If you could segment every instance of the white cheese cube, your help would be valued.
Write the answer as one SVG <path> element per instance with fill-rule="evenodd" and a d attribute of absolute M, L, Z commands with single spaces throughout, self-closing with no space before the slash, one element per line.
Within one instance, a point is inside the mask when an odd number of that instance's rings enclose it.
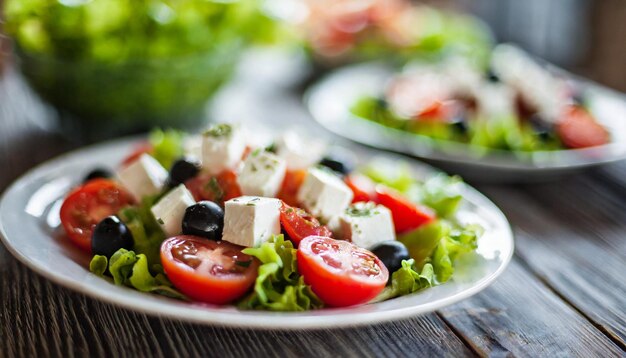
<path fill-rule="evenodd" d="M 196 203 L 193 196 L 185 186 L 181 184 L 171 191 L 157 202 L 154 206 L 151 207 L 151 211 L 167 237 L 179 235 L 182 233 L 182 223 L 185 212 L 188 207 Z"/>
<path fill-rule="evenodd" d="M 183 145 L 185 156 L 195 158 L 199 161 L 202 159 L 202 136 L 196 135 L 185 138 Z"/>
<path fill-rule="evenodd" d="M 325 223 L 329 222 L 333 217 L 338 215 L 349 206 L 353 198 L 353 191 L 337 176 L 328 170 L 313 167 L 309 169 L 303 183 L 298 192 L 297 197 L 298 201 L 302 203 L 307 211 L 313 215 L 319 218 Z"/>
<path fill-rule="evenodd" d="M 353 204 L 349 207 L 339 216 L 340 230 L 343 239 L 350 241 L 358 246 L 369 249 L 381 242 L 392 240 L 396 240 L 394 226 L 390 210 L 382 205 L 377 205 L 372 202 L 361 202 Z"/>
<path fill-rule="evenodd" d="M 139 201 L 145 196 L 158 194 L 162 189 L 168 177 L 168 173 L 166 169 L 161 166 L 159 162 L 148 154 L 143 154 L 135 161 L 120 170 L 117 175 L 119 180 L 128 191 Z"/>
<path fill-rule="evenodd" d="M 280 234 L 280 208 L 282 203 L 279 199 L 250 196 L 243 196 L 229 200 L 225 204 L 225 211 L 224 228 L 222 240 L 246 247 L 256 247 L 267 241 L 274 235 Z"/>
<path fill-rule="evenodd" d="M 326 144 L 317 140 L 312 141 L 305 138 L 292 131 L 288 131 L 279 138 L 276 143 L 276 149 L 277 155 L 285 160 L 287 164 L 287 168 L 291 170 L 304 169 L 316 164 L 321 160 L 326 150 Z"/>
<path fill-rule="evenodd" d="M 218 174 L 227 169 L 235 169 L 241 161 L 246 148 L 245 137 L 238 126 L 226 124 L 220 124 L 211 128 L 203 133 L 202 146 L 202 161 L 203 170 L 213 175 Z"/>
<path fill-rule="evenodd" d="M 240 187 L 244 195 L 271 197 L 275 197 L 278 192 L 285 177 L 286 171 L 286 164 L 284 160 L 271 153 L 264 151 L 259 152 L 255 151 L 245 159 L 237 180 Z"/>

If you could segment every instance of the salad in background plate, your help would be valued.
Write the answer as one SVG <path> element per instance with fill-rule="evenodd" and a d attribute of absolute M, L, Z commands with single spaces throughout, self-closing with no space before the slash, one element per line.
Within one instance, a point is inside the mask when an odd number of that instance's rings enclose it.
<path fill-rule="evenodd" d="M 462 201 L 463 181 L 442 174 L 429 178 L 414 178 L 410 171 L 397 163 L 373 162 L 355 169 L 355 159 L 346 151 L 330 150 L 318 140 L 308 140 L 288 131 L 273 142 L 262 146 L 252 145 L 239 125 L 220 124 L 212 127 L 198 137 L 171 131 L 153 131 L 149 141 L 137 147 L 121 164 L 114 174 L 102 169 L 95 170 L 65 197 L 60 212 L 61 222 L 68 239 L 92 257 L 90 269 L 93 273 L 111 279 L 114 284 L 185 300 L 257 310 L 300 311 L 330 307 L 344 307 L 386 300 L 445 283 L 455 274 L 454 261 L 475 251 L 482 228 L 478 225 L 460 223 L 455 214 Z"/>
<path fill-rule="evenodd" d="M 462 59 L 452 59 L 436 64 L 415 64 L 407 66 L 401 73 L 391 77 L 379 95 L 359 98 L 352 108 L 353 113 L 359 117 L 396 129 L 437 139 L 467 143 L 474 147 L 516 151 L 543 151 L 586 148 L 605 145 L 611 141 L 610 131 L 598 122 L 587 106 L 585 94 L 571 82 L 556 76 L 519 49 L 509 45 L 498 45 L 492 53 L 490 70 L 486 73 Z"/>

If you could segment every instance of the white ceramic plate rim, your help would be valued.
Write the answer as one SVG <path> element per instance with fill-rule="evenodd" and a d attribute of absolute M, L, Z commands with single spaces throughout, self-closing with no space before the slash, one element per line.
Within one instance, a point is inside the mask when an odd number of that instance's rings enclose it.
<path fill-rule="evenodd" d="M 393 73 L 385 63 L 374 62 L 354 65 L 339 69 L 328 75 L 310 88 L 305 95 L 305 101 L 314 119 L 325 128 L 338 135 L 368 145 L 401 153 L 409 154 L 423 158 L 486 168 L 496 168 L 522 172 L 580 168 L 618 161 L 626 158 L 626 131 L 626 103 L 624 95 L 617 92 L 575 77 L 562 70 L 550 67 L 551 70 L 576 82 L 592 94 L 594 98 L 621 104 L 623 117 L 620 124 L 617 119 L 598 118 L 606 125 L 617 123 L 622 126 L 610 132 L 618 138 L 609 144 L 592 148 L 578 149 L 568 149 L 551 151 L 517 152 L 483 148 L 487 152 L 482 155 L 476 154 L 477 148 L 463 143 L 430 138 L 426 136 L 409 133 L 360 118 L 348 111 L 352 103 L 341 103 L 341 101 L 352 98 L 359 93 L 370 93 L 378 89 L 369 88 L 373 83 L 384 82 L 383 76 Z M 342 80 L 348 82 L 345 88 L 340 88 Z M 527 157 L 522 159 L 517 155 Z M 444 146 L 449 149 L 443 151 Z"/>
<path fill-rule="evenodd" d="M 124 148 L 124 152 L 136 139 L 122 139 L 85 148 L 65 154 L 42 164 L 30 170 L 7 189 L 0 202 L 0 237 L 5 246 L 17 259 L 42 276 L 60 285 L 99 300 L 135 311 L 190 322 L 223 326 L 264 329 L 295 330 L 348 327 L 402 319 L 412 316 L 431 312 L 470 297 L 489 286 L 505 269 L 512 257 L 514 248 L 512 231 L 503 213 L 488 199 L 468 185 L 464 194 L 468 201 L 487 211 L 496 221 L 499 230 L 504 233 L 501 244 L 506 248 L 500 255 L 500 262 L 496 270 L 485 276 L 465 290 L 418 306 L 405 305 L 401 307 L 378 311 L 370 309 L 377 305 L 390 304 L 393 300 L 375 304 L 348 308 L 328 309 L 298 313 L 254 311 L 239 311 L 231 307 L 226 308 L 181 302 L 117 286 L 92 274 L 84 266 L 85 280 L 81 283 L 60 270 L 52 270 L 41 262 L 25 253 L 18 237 L 10 237 L 7 219 L 13 215 L 17 215 L 13 220 L 26 213 L 16 213 L 11 204 L 33 181 L 49 176 L 60 167 L 110 148 Z M 421 170 L 432 171 L 427 165 L 421 164 L 416 166 Z M 398 298 L 406 302 L 410 302 L 413 295 Z M 62 256 L 58 258 L 73 264 L 68 256 Z M 55 240 L 48 235 L 47 239 Z"/>

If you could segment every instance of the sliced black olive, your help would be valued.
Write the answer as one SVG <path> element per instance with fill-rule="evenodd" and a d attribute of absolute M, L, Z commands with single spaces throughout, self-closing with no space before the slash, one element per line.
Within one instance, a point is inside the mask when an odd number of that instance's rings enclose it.
<path fill-rule="evenodd" d="M 171 188 L 177 186 L 194 177 L 198 174 L 200 170 L 200 166 L 198 162 L 192 159 L 188 158 L 181 158 L 174 163 L 171 168 L 169 175 L 168 184 Z"/>
<path fill-rule="evenodd" d="M 97 168 L 86 174 L 88 175 L 84 178 L 83 182 L 87 182 L 94 179 L 101 178 L 110 178 L 114 175 L 113 174 L 112 172 L 106 169 L 102 168 Z"/>
<path fill-rule="evenodd" d="M 354 163 L 347 156 L 343 156 L 337 153 L 338 154 L 334 154 L 326 156 L 319 162 L 320 165 L 328 168 L 342 175 L 347 175 L 351 173 L 354 169 Z"/>
<path fill-rule="evenodd" d="M 400 242 L 395 240 L 386 241 L 379 244 L 370 250 L 378 257 L 387 268 L 389 272 L 389 276 L 391 279 L 391 274 L 401 268 L 403 266 L 401 264 L 403 260 L 409 260 L 410 256 L 408 250 L 405 245 Z"/>
<path fill-rule="evenodd" d="M 221 240 L 224 223 L 224 212 L 218 204 L 210 201 L 202 201 L 187 208 L 182 223 L 182 229 L 184 234 L 189 235 L 193 235 L 203 237 L 212 240 Z"/>
<path fill-rule="evenodd" d="M 116 216 L 108 216 L 95 226 L 91 239 L 91 243 L 92 253 L 95 255 L 102 255 L 109 258 L 117 251 L 122 248 L 129 250 L 133 248 L 134 243 L 132 234 L 126 225 Z"/>

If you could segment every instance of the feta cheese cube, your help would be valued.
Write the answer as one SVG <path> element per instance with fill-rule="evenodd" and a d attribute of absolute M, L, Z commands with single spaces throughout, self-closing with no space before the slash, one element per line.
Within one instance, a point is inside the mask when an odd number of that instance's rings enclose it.
<path fill-rule="evenodd" d="M 284 160 L 271 153 L 264 151 L 259 152 L 255 151 L 245 159 L 237 180 L 240 187 L 244 195 L 270 197 L 274 197 L 278 192 L 284 179 L 286 172 L 286 164 Z"/>
<path fill-rule="evenodd" d="M 326 144 L 318 140 L 312 141 L 305 138 L 292 131 L 288 131 L 279 138 L 276 143 L 276 154 L 287 162 L 287 169 L 294 170 L 307 168 L 319 162 L 325 153 L 326 149 Z"/>
<path fill-rule="evenodd" d="M 145 196 L 158 194 L 162 189 L 168 177 L 168 173 L 166 169 L 161 166 L 159 162 L 148 154 L 143 154 L 135 161 L 120 170 L 117 175 L 119 180 L 128 191 L 139 201 Z"/>
<path fill-rule="evenodd" d="M 280 212 L 281 202 L 279 199 L 254 196 L 243 196 L 229 200 L 225 204 L 225 208 L 224 229 L 222 239 L 235 244 L 248 247 L 256 247 L 267 241 L 274 235 L 280 234 Z"/>
<path fill-rule="evenodd" d="M 220 124 L 211 128 L 203 133 L 202 148 L 202 163 L 203 169 L 210 174 L 215 175 L 227 169 L 235 169 L 240 162 L 246 148 L 245 137 L 238 126 L 226 124 Z"/>
<path fill-rule="evenodd" d="M 182 233 L 182 223 L 185 212 L 188 207 L 196 203 L 193 196 L 185 186 L 181 184 L 167 194 L 151 207 L 151 211 L 167 237 L 179 235 Z"/>
<path fill-rule="evenodd" d="M 309 169 L 303 183 L 298 192 L 297 197 L 298 201 L 302 203 L 307 211 L 313 215 L 321 219 L 322 222 L 327 223 L 335 216 L 339 214 L 348 207 L 353 198 L 353 191 L 337 176 L 328 170 L 313 167 Z"/>
<path fill-rule="evenodd" d="M 352 205 L 345 210 L 339 217 L 341 237 L 345 240 L 350 241 L 358 246 L 368 249 L 381 242 L 392 240 L 396 240 L 394 226 L 390 210 L 382 205 L 377 205 L 372 202 L 360 202 Z"/>
<path fill-rule="evenodd" d="M 202 136 L 194 135 L 195 136 L 190 136 L 184 139 L 183 148 L 185 156 L 196 158 L 199 162 L 202 157 Z"/>

